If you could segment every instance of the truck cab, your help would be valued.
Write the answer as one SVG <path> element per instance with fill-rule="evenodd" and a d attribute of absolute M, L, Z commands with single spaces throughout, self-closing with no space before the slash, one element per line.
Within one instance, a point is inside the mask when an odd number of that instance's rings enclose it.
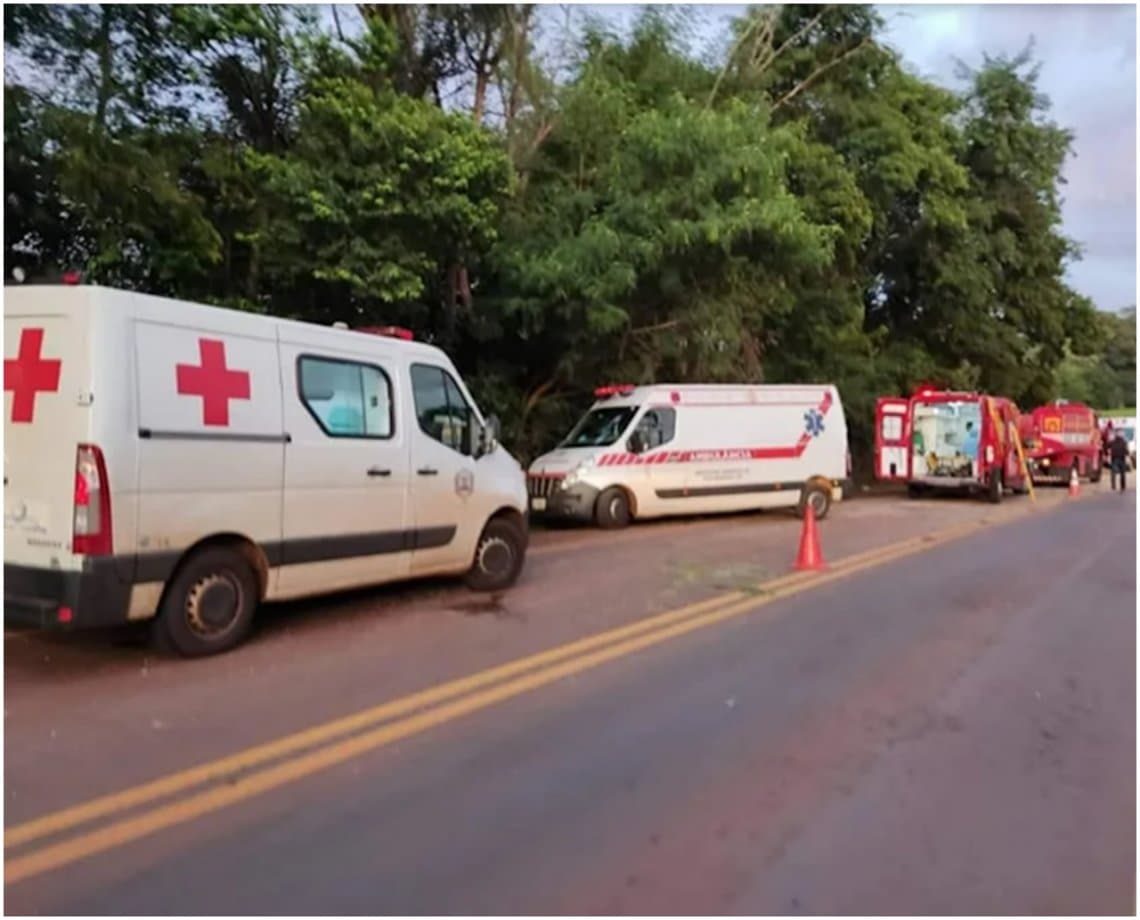
<path fill-rule="evenodd" d="M 1057 400 L 1034 409 L 1023 418 L 1022 437 L 1028 465 L 1035 482 L 1048 482 L 1067 483 L 1073 471 L 1092 482 L 1099 482 L 1102 473 L 1103 449 L 1099 423 L 1095 412 L 1083 403 Z"/>

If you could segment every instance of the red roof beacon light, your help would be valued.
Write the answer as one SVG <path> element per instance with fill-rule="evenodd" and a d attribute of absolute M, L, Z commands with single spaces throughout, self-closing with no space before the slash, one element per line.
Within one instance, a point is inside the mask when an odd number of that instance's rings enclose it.
<path fill-rule="evenodd" d="M 596 388 L 594 392 L 595 397 L 600 399 L 615 396 L 626 396 L 631 394 L 637 388 L 631 384 L 612 384 Z"/>
<path fill-rule="evenodd" d="M 360 332 L 377 335 L 396 338 L 406 341 L 414 341 L 414 335 L 412 331 L 403 327 L 389 326 L 371 326 L 367 327 L 361 327 L 356 330 Z"/>
<path fill-rule="evenodd" d="M 62 284 L 70 286 L 76 286 L 81 284 L 82 280 L 81 274 L 77 271 L 69 271 L 62 274 L 61 279 Z"/>

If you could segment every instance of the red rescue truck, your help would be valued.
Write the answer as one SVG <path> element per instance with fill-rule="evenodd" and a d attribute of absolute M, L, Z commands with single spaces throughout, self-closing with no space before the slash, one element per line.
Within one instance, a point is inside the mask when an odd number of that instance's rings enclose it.
<path fill-rule="evenodd" d="M 1101 479 L 1103 452 L 1099 421 L 1094 411 L 1083 403 L 1059 400 L 1052 403 L 1038 407 L 1022 419 L 1021 433 L 1028 466 L 1035 482 L 1047 482 L 1068 483 L 1074 468 L 1080 477 L 1084 477 L 1095 483 Z"/>
<path fill-rule="evenodd" d="M 875 474 L 881 480 L 906 482 L 909 496 L 916 497 L 933 490 L 958 490 L 973 494 L 985 494 L 992 502 L 1000 502 L 1006 491 L 1026 492 L 1030 483 L 1018 455 L 1016 439 L 1020 416 L 1016 405 L 1007 398 L 978 393 L 945 391 L 924 384 L 910 397 L 888 397 L 877 400 L 875 426 Z"/>

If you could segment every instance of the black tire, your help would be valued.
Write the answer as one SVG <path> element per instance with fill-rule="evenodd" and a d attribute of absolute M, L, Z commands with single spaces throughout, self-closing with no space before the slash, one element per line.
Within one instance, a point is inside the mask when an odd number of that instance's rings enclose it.
<path fill-rule="evenodd" d="M 471 566 L 464 580 L 468 588 L 477 591 L 496 591 L 508 588 L 517 580 L 524 562 L 527 544 L 527 535 L 521 526 L 504 516 L 489 521 L 480 536 Z"/>
<path fill-rule="evenodd" d="M 810 503 L 814 512 L 814 516 L 817 521 L 821 521 L 827 516 L 831 503 L 831 490 L 826 485 L 816 482 L 810 482 L 803 488 L 797 510 L 798 515 L 802 518 L 806 515 L 807 508 Z"/>
<path fill-rule="evenodd" d="M 603 529 L 618 529 L 626 527 L 632 519 L 632 515 L 628 495 L 619 487 L 610 487 L 602 492 L 598 497 L 595 504 L 595 520 L 598 526 Z"/>
<path fill-rule="evenodd" d="M 154 627 L 154 640 L 159 647 L 187 657 L 197 657 L 220 653 L 239 645 L 248 634 L 260 599 L 259 580 L 248 559 L 240 550 L 227 547 L 209 547 L 194 553 L 183 562 L 167 586 Z"/>
<path fill-rule="evenodd" d="M 1103 471 L 1103 467 L 1098 456 L 1089 474 L 1089 483 L 1096 484 L 1101 481 Z"/>
<path fill-rule="evenodd" d="M 920 483 L 908 483 L 906 489 L 908 498 L 913 500 L 924 497 L 926 490 Z"/>
<path fill-rule="evenodd" d="M 1005 489 L 1003 476 L 1001 470 L 994 470 L 990 472 L 987 488 L 987 500 L 993 504 L 1000 504 L 1004 496 Z"/>

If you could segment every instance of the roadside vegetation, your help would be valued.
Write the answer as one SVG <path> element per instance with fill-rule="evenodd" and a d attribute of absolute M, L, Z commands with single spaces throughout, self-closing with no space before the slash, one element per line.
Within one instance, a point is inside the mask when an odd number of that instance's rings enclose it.
<path fill-rule="evenodd" d="M 1064 269 L 1080 248 L 1061 233 L 1061 170 L 1074 138 L 1049 118 L 1030 57 L 979 60 L 953 92 L 914 75 L 883 42 L 883 23 L 871 7 L 756 7 L 732 24 L 714 51 L 693 46 L 693 12 L 644 11 L 627 36 L 561 7 L 361 5 L 353 8 L 158 5 L 5 6 L 5 273 L 20 266 L 30 279 L 73 268 L 95 282 L 314 321 L 404 325 L 451 351 L 484 406 L 502 417 L 505 441 L 524 458 L 549 447 L 588 402 L 594 385 L 614 381 L 832 381 L 844 394 L 857 459 L 867 452 L 874 398 L 927 381 L 997 391 L 1028 407 L 1060 395 L 1102 403 L 1135 401 L 1135 313 L 1106 317 L 1064 283 Z"/>

